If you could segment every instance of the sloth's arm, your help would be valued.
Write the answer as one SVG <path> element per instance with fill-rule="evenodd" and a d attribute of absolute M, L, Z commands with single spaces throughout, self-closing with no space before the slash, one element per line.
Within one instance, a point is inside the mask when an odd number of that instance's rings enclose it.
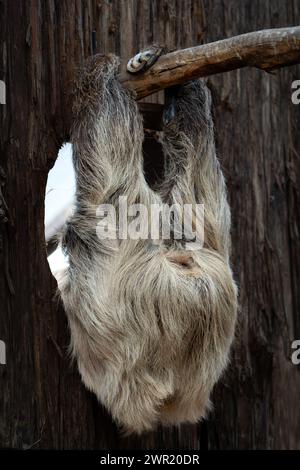
<path fill-rule="evenodd" d="M 77 201 L 82 205 L 97 205 L 108 201 L 117 193 L 125 194 L 134 192 L 138 184 L 142 166 L 142 148 L 143 134 L 142 121 L 135 102 L 128 92 L 123 89 L 117 79 L 119 60 L 114 56 L 101 57 L 95 56 L 88 61 L 81 73 L 76 83 L 74 95 L 74 123 L 71 135 L 71 140 L 73 147 L 73 157 L 76 175 L 77 189 Z"/>
<path fill-rule="evenodd" d="M 87 257 L 83 254 L 89 254 L 101 252 L 110 254 L 114 244 L 109 240 L 100 240 L 96 231 L 99 221 L 100 205 L 111 204 L 113 209 L 117 207 L 118 195 L 127 196 L 130 204 L 137 199 L 142 200 L 142 195 L 147 191 L 142 171 L 142 147 L 143 135 L 142 118 L 138 112 L 136 103 L 127 91 L 123 89 L 117 78 L 119 59 L 111 54 L 110 56 L 95 56 L 89 59 L 79 74 L 74 89 L 74 103 L 73 108 L 74 122 L 71 134 L 71 140 L 73 151 L 73 159 L 76 178 L 76 201 L 74 213 L 66 225 L 62 237 L 62 244 L 69 255 L 72 263 L 86 263 Z"/>
<path fill-rule="evenodd" d="M 227 203 L 225 183 L 216 154 L 213 125 L 211 113 L 211 99 L 209 90 L 201 80 L 197 80 L 176 88 L 164 115 L 165 126 L 164 131 L 163 148 L 167 158 L 167 170 L 164 190 L 172 203 L 181 199 L 183 203 L 191 203 L 204 204 L 204 229 L 205 247 L 218 251 L 227 257 L 229 248 L 230 211 Z"/>

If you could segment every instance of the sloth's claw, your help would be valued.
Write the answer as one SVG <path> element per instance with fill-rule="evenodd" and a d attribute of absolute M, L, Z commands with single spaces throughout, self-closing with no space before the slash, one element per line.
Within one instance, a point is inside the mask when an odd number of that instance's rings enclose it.
<path fill-rule="evenodd" d="M 159 46 L 153 45 L 137 54 L 127 62 L 127 71 L 131 73 L 143 72 L 151 67 L 156 61 L 163 52 L 163 48 Z"/>

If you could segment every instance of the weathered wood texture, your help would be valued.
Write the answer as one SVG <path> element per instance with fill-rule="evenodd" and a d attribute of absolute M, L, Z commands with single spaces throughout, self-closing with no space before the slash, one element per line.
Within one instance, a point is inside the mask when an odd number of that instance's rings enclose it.
<path fill-rule="evenodd" d="M 246 67 L 255 67 L 268 72 L 292 64 L 300 64 L 300 26 L 291 28 L 280 28 L 257 31 L 202 45 L 176 51 L 162 55 L 156 63 L 145 73 L 131 74 L 126 72 L 120 75 L 120 80 L 125 87 L 133 91 L 137 99 L 145 97 L 168 87 L 184 83 L 189 80 Z"/>
<path fill-rule="evenodd" d="M 230 368 L 217 388 L 213 398 L 215 409 L 202 425 L 160 430 L 142 437 L 121 438 L 109 417 L 83 387 L 75 366 L 71 366 L 66 354 L 68 339 L 65 315 L 55 296 L 55 285 L 48 268 L 43 234 L 44 196 L 47 174 L 68 131 L 68 88 L 75 66 L 91 53 L 91 31 L 96 30 L 98 52 L 115 52 L 126 58 L 153 41 L 167 44 L 169 49 L 183 48 L 256 30 L 296 25 L 300 19 L 300 6 L 297 0 L 228 1 L 224 3 L 210 0 L 71 1 L 63 0 L 8 0 L 0 2 L 0 78 L 7 83 L 7 104 L 0 107 L 1 188 L 8 210 L 1 222 L 0 255 L 0 338 L 7 343 L 7 366 L 0 366 L 0 447 L 35 448 L 179 448 L 300 448 L 299 369 L 291 364 L 290 340 L 300 338 L 299 249 L 300 107 L 291 103 L 291 81 L 300 77 L 300 68 L 293 66 L 272 75 L 253 69 L 224 73 L 209 79 L 214 92 L 216 130 L 219 153 L 227 179 L 233 215 L 233 266 L 240 290 L 240 321 Z M 161 102 L 162 94 L 148 100 Z"/>

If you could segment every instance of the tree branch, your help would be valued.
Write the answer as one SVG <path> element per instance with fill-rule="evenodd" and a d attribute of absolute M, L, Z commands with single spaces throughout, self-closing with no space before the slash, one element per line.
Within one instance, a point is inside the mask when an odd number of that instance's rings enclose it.
<path fill-rule="evenodd" d="M 121 75 L 120 79 L 124 86 L 136 93 L 136 98 L 140 99 L 165 88 L 186 82 L 192 79 L 228 71 L 248 66 L 255 67 L 268 72 L 284 66 L 300 63 L 300 26 L 286 28 L 273 29 L 258 31 L 245 34 L 203 45 L 177 51 L 161 56 L 155 64 L 146 72 L 135 75 L 130 74 L 126 72 Z"/>

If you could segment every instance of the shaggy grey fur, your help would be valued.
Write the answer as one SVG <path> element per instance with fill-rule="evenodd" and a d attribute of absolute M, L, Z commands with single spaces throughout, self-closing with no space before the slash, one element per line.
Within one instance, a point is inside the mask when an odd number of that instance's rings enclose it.
<path fill-rule="evenodd" d="M 142 141 L 144 137 L 142 119 L 134 99 L 121 85 L 117 78 L 119 59 L 112 55 L 90 59 L 80 74 L 75 87 L 74 122 L 72 133 L 73 156 L 77 178 L 76 209 L 66 228 L 62 243 L 69 258 L 70 267 L 60 274 L 59 288 L 68 317 L 71 332 L 72 350 L 77 360 L 82 379 L 125 431 L 138 433 L 152 429 L 159 423 L 168 425 L 196 421 L 203 417 L 210 404 L 209 397 L 213 387 L 226 365 L 235 327 L 237 306 L 236 289 L 229 263 L 229 244 L 230 216 L 224 181 L 215 150 L 210 93 L 200 80 L 180 87 L 165 112 L 165 124 L 162 144 L 168 163 L 164 184 L 155 192 L 145 182 L 143 171 Z M 118 195 L 127 195 L 129 204 L 140 202 L 148 207 L 153 203 L 205 203 L 205 237 L 203 250 L 187 251 L 184 242 L 157 240 L 100 240 L 96 234 L 97 219 L 95 209 L 99 204 L 112 203 L 118 209 Z"/>

